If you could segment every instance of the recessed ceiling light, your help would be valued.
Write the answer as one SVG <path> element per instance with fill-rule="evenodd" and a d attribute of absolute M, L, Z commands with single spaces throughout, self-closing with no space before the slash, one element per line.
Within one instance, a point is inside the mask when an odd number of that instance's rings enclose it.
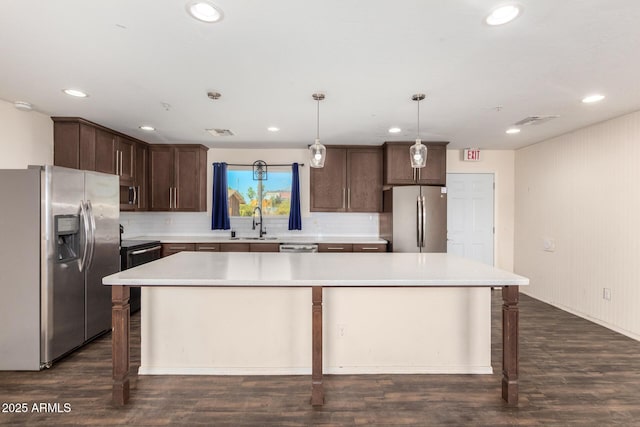
<path fill-rule="evenodd" d="M 518 128 L 510 128 L 506 130 L 507 135 L 508 134 L 515 134 L 520 133 L 521 130 Z"/>
<path fill-rule="evenodd" d="M 88 97 L 88 94 L 80 90 L 74 89 L 64 89 L 63 92 L 68 95 L 81 98 Z"/>
<path fill-rule="evenodd" d="M 267 128 L 268 131 L 273 132 L 278 132 L 280 129 L 278 127 L 274 126 L 271 126 Z"/>
<path fill-rule="evenodd" d="M 155 131 L 155 128 L 151 126 L 145 125 L 143 125 L 139 127 L 141 130 L 150 131 Z"/>
<path fill-rule="evenodd" d="M 496 26 L 505 24 L 515 19 L 520 13 L 520 7 L 511 3 L 510 5 L 504 5 L 495 9 L 489 14 L 485 20 L 486 23 L 491 26 Z"/>
<path fill-rule="evenodd" d="M 584 97 L 582 100 L 583 103 L 594 103 L 600 101 L 605 98 L 605 96 L 600 94 L 595 94 Z"/>
<path fill-rule="evenodd" d="M 397 127 L 390 127 L 388 130 L 389 133 L 399 133 L 401 132 L 401 128 Z"/>
<path fill-rule="evenodd" d="M 186 8 L 189 14 L 194 18 L 201 21 L 208 23 L 214 23 L 219 21 L 223 18 L 223 14 L 221 10 L 216 5 L 209 1 L 205 0 L 195 0 L 187 3 Z"/>

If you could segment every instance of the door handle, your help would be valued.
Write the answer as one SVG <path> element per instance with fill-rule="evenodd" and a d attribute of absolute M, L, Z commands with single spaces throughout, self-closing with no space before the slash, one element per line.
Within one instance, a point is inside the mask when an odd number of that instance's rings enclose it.
<path fill-rule="evenodd" d="M 83 254 L 80 263 L 79 268 L 80 272 L 83 272 L 87 263 L 87 258 L 89 250 L 89 234 L 90 232 L 89 227 L 89 223 L 87 213 L 85 207 L 84 201 L 80 200 L 80 211 L 82 218 L 83 225 L 85 238 L 84 239 L 83 250 Z"/>
<path fill-rule="evenodd" d="M 89 256 L 86 268 L 90 268 L 94 257 L 95 249 L 95 236 L 96 228 L 95 217 L 93 213 L 92 205 L 90 200 L 87 200 L 87 215 L 89 218 L 90 227 L 91 231 L 91 245 L 90 249 Z"/>
<path fill-rule="evenodd" d="M 178 188 L 176 187 L 174 187 L 174 208 L 178 209 Z"/>
<path fill-rule="evenodd" d="M 422 243 L 422 247 L 425 247 L 425 237 L 427 230 L 427 209 L 425 201 L 426 201 L 425 196 L 422 196 L 422 239 L 421 237 Z"/>
<path fill-rule="evenodd" d="M 154 246 L 154 247 L 130 252 L 130 255 L 137 255 L 155 251 L 158 251 L 162 249 L 162 247 L 160 246 Z"/>
<path fill-rule="evenodd" d="M 422 218 L 421 195 L 417 197 L 416 208 L 416 213 L 417 219 L 416 228 L 417 246 L 420 247 L 422 246 L 422 227 L 423 223 Z"/>

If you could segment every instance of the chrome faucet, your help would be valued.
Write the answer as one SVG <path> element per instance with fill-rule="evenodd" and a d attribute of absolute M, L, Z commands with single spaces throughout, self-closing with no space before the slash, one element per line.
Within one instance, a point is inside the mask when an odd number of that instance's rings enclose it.
<path fill-rule="evenodd" d="M 259 238 L 262 238 L 265 233 L 266 235 L 266 230 L 264 230 L 263 225 L 263 220 L 262 209 L 259 207 L 255 207 L 257 208 L 254 208 L 252 216 L 253 220 L 253 224 L 252 229 L 254 230 L 256 229 L 256 225 L 259 225 Z M 257 210 L 259 213 L 259 222 L 256 222 L 255 213 Z"/>

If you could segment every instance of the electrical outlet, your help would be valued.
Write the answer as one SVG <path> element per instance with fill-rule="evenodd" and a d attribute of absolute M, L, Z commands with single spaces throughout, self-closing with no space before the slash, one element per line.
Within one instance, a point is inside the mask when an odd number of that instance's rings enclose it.
<path fill-rule="evenodd" d="M 610 301 L 611 299 L 611 289 L 607 288 L 603 288 L 603 299 Z"/>
<path fill-rule="evenodd" d="M 340 338 L 345 336 L 346 329 L 346 325 L 342 324 L 339 324 L 338 327 L 338 337 L 340 337 Z"/>

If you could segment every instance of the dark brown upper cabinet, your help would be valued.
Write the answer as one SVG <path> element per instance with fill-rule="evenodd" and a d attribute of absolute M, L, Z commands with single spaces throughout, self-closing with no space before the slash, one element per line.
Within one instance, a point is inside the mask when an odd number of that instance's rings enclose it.
<path fill-rule="evenodd" d="M 416 142 L 413 141 L 409 142 L 387 142 L 383 145 L 384 155 L 384 185 L 431 185 L 442 186 L 446 185 L 446 146 L 449 142 L 423 142 L 428 148 L 426 164 L 424 168 L 412 168 L 410 163 L 409 148 Z"/>
<path fill-rule="evenodd" d="M 310 211 L 314 212 L 380 212 L 382 208 L 382 152 L 381 147 L 328 146 L 324 168 L 312 168 L 310 174 Z"/>
<path fill-rule="evenodd" d="M 202 145 L 149 145 L 149 209 L 153 211 L 206 211 L 206 183 L 207 169 L 206 165 L 208 148 Z"/>
<path fill-rule="evenodd" d="M 147 165 L 145 156 L 138 160 L 136 156 L 139 152 L 138 147 L 146 148 L 147 144 L 99 125 L 83 119 L 74 117 L 52 117 L 54 124 L 54 165 L 84 170 L 94 171 L 118 175 L 120 179 L 120 210 L 145 210 L 147 205 L 146 198 Z"/>
<path fill-rule="evenodd" d="M 54 124 L 54 165 L 84 170 L 88 170 L 114 174 L 120 176 L 121 185 L 132 185 L 134 178 L 135 157 L 134 150 L 135 142 L 129 137 L 80 118 L 52 117 Z"/>

